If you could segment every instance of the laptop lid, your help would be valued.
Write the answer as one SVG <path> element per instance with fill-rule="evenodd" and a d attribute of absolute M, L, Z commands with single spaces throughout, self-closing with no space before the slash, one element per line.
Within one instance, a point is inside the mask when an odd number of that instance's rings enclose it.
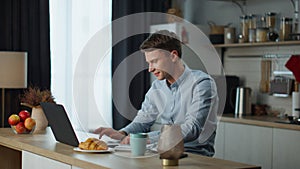
<path fill-rule="evenodd" d="M 79 142 L 70 121 L 64 108 L 62 105 L 53 103 L 42 102 L 40 104 L 44 112 L 50 126 L 55 137 L 56 141 L 70 145 L 76 147 L 78 146 Z"/>

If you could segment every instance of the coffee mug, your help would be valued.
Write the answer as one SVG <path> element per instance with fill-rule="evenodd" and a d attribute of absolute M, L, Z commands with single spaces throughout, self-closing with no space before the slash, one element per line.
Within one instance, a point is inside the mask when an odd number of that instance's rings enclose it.
<path fill-rule="evenodd" d="M 148 137 L 148 134 L 146 133 L 137 133 L 133 134 L 130 134 L 130 140 L 131 152 L 133 156 L 141 156 L 145 155 L 146 150 L 146 146 Z"/>

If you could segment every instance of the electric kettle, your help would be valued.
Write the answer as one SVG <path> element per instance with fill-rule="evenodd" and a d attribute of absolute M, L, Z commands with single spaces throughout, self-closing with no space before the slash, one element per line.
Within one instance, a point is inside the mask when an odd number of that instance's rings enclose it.
<path fill-rule="evenodd" d="M 250 115 L 252 114 L 251 109 L 251 92 L 252 92 L 251 88 L 247 87 L 237 87 L 236 96 L 235 112 L 235 116 L 238 117 L 240 117 L 244 115 Z"/>

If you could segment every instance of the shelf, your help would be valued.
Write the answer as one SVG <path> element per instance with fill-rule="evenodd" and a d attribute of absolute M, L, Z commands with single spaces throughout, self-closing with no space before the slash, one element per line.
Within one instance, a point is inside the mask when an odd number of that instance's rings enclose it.
<path fill-rule="evenodd" d="M 237 1 L 248 1 L 246 0 L 208 0 L 211 1 L 230 1 L 228 2 Z"/>
<path fill-rule="evenodd" d="M 217 48 L 229 48 L 233 47 L 231 48 L 240 47 L 250 47 L 267 46 L 276 46 L 293 45 L 300 45 L 300 41 L 299 40 L 297 41 L 289 41 L 273 42 L 267 42 L 251 43 L 241 43 L 225 44 L 215 44 L 214 47 Z"/>

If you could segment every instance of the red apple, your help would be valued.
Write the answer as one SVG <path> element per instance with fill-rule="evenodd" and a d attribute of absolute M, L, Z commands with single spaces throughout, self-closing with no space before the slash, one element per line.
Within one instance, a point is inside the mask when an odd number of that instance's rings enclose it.
<path fill-rule="evenodd" d="M 26 118 L 30 117 L 30 113 L 26 110 L 23 110 L 19 112 L 19 114 L 21 121 L 23 121 L 24 122 Z"/>
<path fill-rule="evenodd" d="M 8 119 L 8 123 L 11 125 L 15 125 L 19 123 L 20 121 L 20 117 L 16 114 L 12 114 Z"/>
<path fill-rule="evenodd" d="M 26 129 L 24 125 L 24 122 L 19 122 L 15 127 L 16 132 L 19 134 L 25 133 L 26 131 Z"/>
<path fill-rule="evenodd" d="M 25 128 L 29 130 L 30 131 L 35 127 L 36 123 L 35 119 L 34 119 L 30 117 L 26 119 L 25 118 L 24 124 Z"/>

